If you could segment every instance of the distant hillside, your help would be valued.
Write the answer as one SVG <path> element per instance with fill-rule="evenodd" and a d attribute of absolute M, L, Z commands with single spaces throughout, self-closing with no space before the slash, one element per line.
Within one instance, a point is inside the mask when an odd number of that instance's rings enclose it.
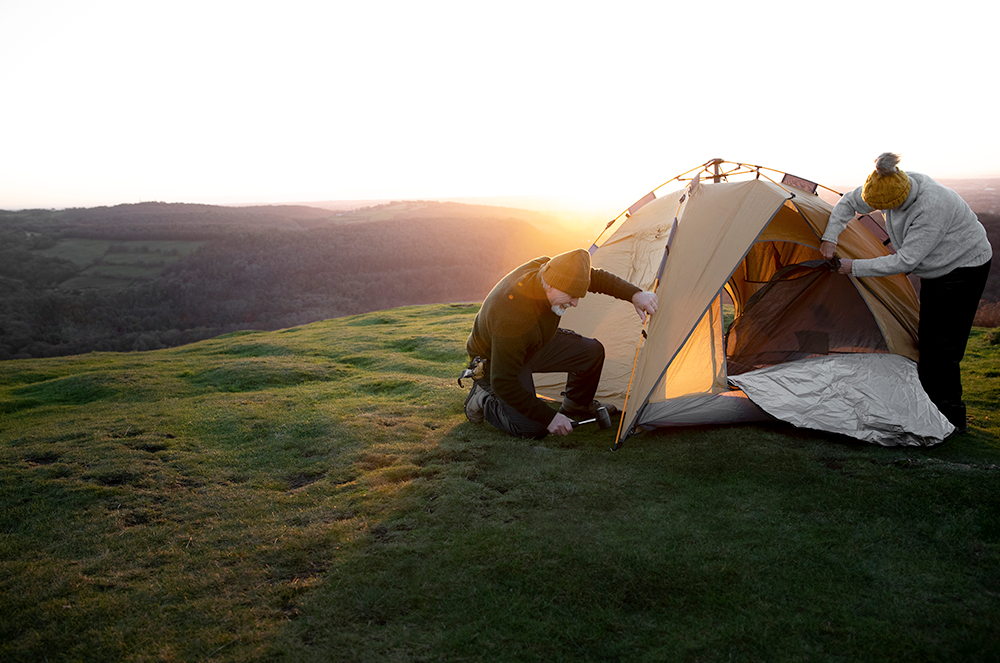
<path fill-rule="evenodd" d="M 325 221 L 335 223 L 333 211 L 301 206 L 271 206 L 235 207 L 180 203 L 145 202 L 143 203 L 91 208 L 73 208 L 62 210 L 24 210 L 16 212 L 0 212 L 0 220 L 6 225 L 29 224 L 39 231 L 55 232 L 74 237 L 98 237 L 120 239 L 180 239 L 216 237 L 223 235 L 235 228 L 301 228 L 321 224 Z"/>
<path fill-rule="evenodd" d="M 295 205 L 235 207 L 157 203 L 145 203 L 85 209 L 0 211 L 0 359 L 55 356 L 100 350 L 125 351 L 173 347 L 240 329 L 275 330 L 325 319 L 407 305 L 481 300 L 507 271 L 529 259 L 587 245 L 593 239 L 585 223 L 575 228 L 536 211 L 449 202 L 408 201 L 337 210 Z M 996 249 L 1000 249 L 1000 215 L 978 212 Z M 984 298 L 1000 302 L 1000 270 L 994 270 Z M 979 204 L 988 203 L 988 188 L 980 187 Z"/>
<path fill-rule="evenodd" d="M 567 248 L 588 247 L 603 226 L 595 225 L 593 221 L 566 221 L 542 212 L 518 208 L 443 201 L 418 201 L 397 201 L 336 212 L 332 220 L 338 224 L 353 224 L 392 220 L 399 221 L 432 221 L 436 220 L 449 221 L 459 220 L 474 223 L 491 223 L 502 220 L 529 224 L 541 232 L 549 234 L 556 243 Z M 313 223 L 314 228 L 320 223 Z"/>
<path fill-rule="evenodd" d="M 984 294 L 983 299 L 994 302 L 1000 301 L 1000 215 L 996 214 L 991 214 L 979 213 L 977 216 L 986 229 L 994 254 L 993 264 L 990 275 Z"/>
<path fill-rule="evenodd" d="M 956 191 L 969 205 L 976 214 L 1000 214 L 1000 178 L 977 178 L 975 179 L 938 179 L 940 183 Z M 849 191 L 863 184 L 862 180 L 849 186 L 845 185 L 836 186 L 832 187 L 841 193 Z M 930 172 L 926 174 L 933 176 Z"/>
<path fill-rule="evenodd" d="M 354 211 L 346 218 L 333 211 L 299 206 L 226 207 L 155 203 L 75 210 L 0 212 L 0 359 L 52 356 L 100 350 L 126 351 L 170 347 L 242 329 L 274 330 L 330 318 L 410 304 L 480 301 L 508 270 L 538 255 L 554 254 L 581 244 L 545 228 L 544 214 L 453 203 L 390 203 Z"/>
<path fill-rule="evenodd" d="M 1000 178 L 982 179 L 940 180 L 941 183 L 959 193 L 962 197 L 977 214 L 1000 214 Z"/>
<path fill-rule="evenodd" d="M 530 224 L 540 231 L 565 234 L 566 226 L 563 222 L 540 212 L 503 207 L 432 201 L 396 201 L 371 206 L 343 209 L 326 209 L 301 205 L 261 205 L 236 207 L 195 204 L 151 202 L 92 208 L 74 208 L 62 210 L 40 210 L 0 211 L 0 224 L 7 226 L 29 225 L 37 231 L 53 232 L 75 237 L 98 237 L 108 239 L 201 239 L 225 236 L 235 228 L 254 229 L 309 229 L 388 220 L 405 221 L 461 220 L 471 223 L 513 220 Z M 592 239 L 585 230 L 578 242 Z"/>

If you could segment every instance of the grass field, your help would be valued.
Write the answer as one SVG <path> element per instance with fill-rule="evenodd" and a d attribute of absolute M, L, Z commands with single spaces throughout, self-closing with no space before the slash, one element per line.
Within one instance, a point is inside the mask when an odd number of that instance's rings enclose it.
<path fill-rule="evenodd" d="M 971 431 L 932 449 L 886 449 L 781 425 L 698 428 L 635 436 L 618 452 L 609 451 L 614 432 L 582 428 L 569 437 L 526 443 L 465 421 L 456 375 L 464 363 L 464 341 L 477 307 L 434 305 L 350 317 L 277 332 L 242 332 L 184 347 L 148 352 L 0 362 L 0 660 L 9 661 L 917 661 L 1000 661 L 1000 427 L 996 418 L 1000 349 L 975 329 L 965 368 Z"/>

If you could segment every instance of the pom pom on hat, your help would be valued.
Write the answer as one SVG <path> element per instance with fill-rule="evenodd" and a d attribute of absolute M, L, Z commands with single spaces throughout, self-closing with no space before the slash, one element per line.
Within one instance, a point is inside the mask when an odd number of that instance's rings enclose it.
<path fill-rule="evenodd" d="M 591 258 L 589 252 L 583 249 L 577 249 L 557 255 L 552 258 L 540 268 L 539 273 L 546 284 L 569 295 L 574 298 L 581 298 L 585 296 L 590 285 L 591 265 Z"/>
<path fill-rule="evenodd" d="M 875 209 L 884 210 L 895 209 L 904 203 L 911 189 L 911 183 L 906 173 L 896 168 L 900 160 L 898 155 L 886 152 L 880 155 L 876 161 L 876 168 L 867 179 L 862 191 L 862 197 L 866 204 Z"/>

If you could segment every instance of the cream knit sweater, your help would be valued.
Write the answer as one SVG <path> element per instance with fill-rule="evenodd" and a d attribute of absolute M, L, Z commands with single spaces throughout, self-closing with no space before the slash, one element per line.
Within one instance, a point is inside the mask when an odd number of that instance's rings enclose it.
<path fill-rule="evenodd" d="M 860 277 L 885 276 L 900 273 L 911 273 L 922 278 L 938 278 L 958 268 L 982 265 L 992 257 L 992 250 L 985 229 L 967 203 L 954 191 L 919 173 L 906 172 L 912 185 L 905 202 L 895 210 L 885 210 L 887 231 L 897 253 L 877 258 L 853 260 L 852 275 Z M 838 237 L 856 213 L 866 214 L 875 211 L 862 200 L 862 187 L 843 195 L 832 212 L 822 240 L 836 243 Z"/>

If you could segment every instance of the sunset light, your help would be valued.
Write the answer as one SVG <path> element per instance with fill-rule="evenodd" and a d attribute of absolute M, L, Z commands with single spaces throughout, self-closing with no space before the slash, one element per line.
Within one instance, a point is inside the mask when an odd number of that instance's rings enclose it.
<path fill-rule="evenodd" d="M 999 2 L 851 0 L 502 0 L 0 0 L 0 661 L 325 663 L 595 661 L 984 663 L 1000 656 L 1000 247 L 1000 132 L 996 129 Z"/>
<path fill-rule="evenodd" d="M 0 5 L 0 89 L 4 91 L 0 208 L 88 206 L 147 201 L 222 203 L 539 196 L 570 206 L 620 210 L 664 180 L 715 157 L 779 168 L 834 186 L 858 185 L 882 150 L 900 151 L 906 168 L 943 178 L 1000 176 L 998 132 L 994 128 L 993 40 L 1000 9 L 980 3 L 952 2 L 932 13 L 855 1 L 819 5 L 799 2 L 621 3 L 606 6 L 561 2 L 474 3 L 180 2 L 157 4 L 102 0 L 88 3 L 14 0 Z"/>

